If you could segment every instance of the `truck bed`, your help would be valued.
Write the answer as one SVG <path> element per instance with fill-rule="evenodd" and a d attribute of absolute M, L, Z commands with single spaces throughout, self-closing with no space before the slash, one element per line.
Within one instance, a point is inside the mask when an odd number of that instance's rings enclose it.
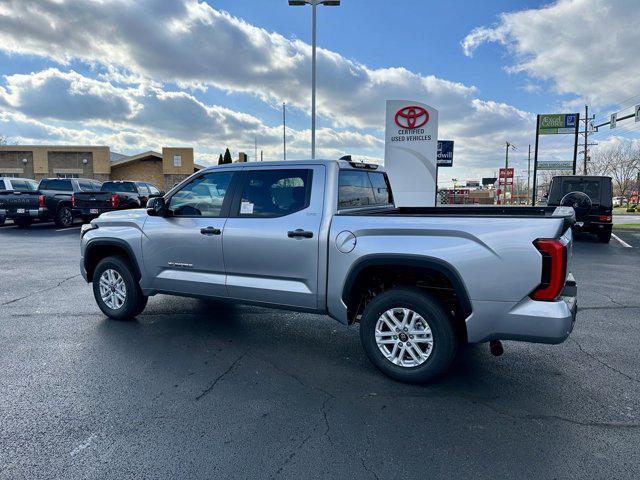
<path fill-rule="evenodd" d="M 497 217 L 520 218 L 536 217 L 563 218 L 565 223 L 564 228 L 568 228 L 575 223 L 575 214 L 572 208 L 568 207 L 542 206 L 544 207 L 520 206 L 441 206 L 437 207 L 399 207 L 367 208 L 337 212 L 337 216 L 388 216 L 411 217 L 464 217 L 468 216 L 479 217 Z"/>

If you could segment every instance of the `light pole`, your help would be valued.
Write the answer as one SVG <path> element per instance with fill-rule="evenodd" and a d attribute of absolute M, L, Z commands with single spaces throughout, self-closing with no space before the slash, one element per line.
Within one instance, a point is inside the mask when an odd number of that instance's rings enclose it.
<path fill-rule="evenodd" d="M 333 6 L 340 6 L 340 0 L 288 0 L 289 6 L 297 6 L 312 5 L 312 91 L 311 136 L 311 159 L 315 159 L 315 137 L 316 97 L 316 11 L 318 5 Z"/>

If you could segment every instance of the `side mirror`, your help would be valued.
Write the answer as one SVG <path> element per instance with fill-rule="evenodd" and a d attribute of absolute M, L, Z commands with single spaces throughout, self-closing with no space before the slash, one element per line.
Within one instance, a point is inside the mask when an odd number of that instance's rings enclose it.
<path fill-rule="evenodd" d="M 148 215 L 153 216 L 164 216 L 166 212 L 166 205 L 164 197 L 152 197 L 147 202 L 147 211 Z"/>

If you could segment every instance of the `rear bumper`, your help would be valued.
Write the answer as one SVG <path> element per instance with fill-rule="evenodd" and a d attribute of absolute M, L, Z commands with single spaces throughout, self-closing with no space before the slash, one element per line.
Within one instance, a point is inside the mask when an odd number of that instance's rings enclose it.
<path fill-rule="evenodd" d="M 472 301 L 473 313 L 466 321 L 468 338 L 470 343 L 476 343 L 494 340 L 513 340 L 537 343 L 554 344 L 561 343 L 567 339 L 573 329 L 577 312 L 577 287 L 574 276 L 570 274 L 560 299 L 554 302 L 538 301 L 533 300 L 528 297 L 515 304 L 507 302 L 478 302 Z"/>
<path fill-rule="evenodd" d="M 612 222 L 598 222 L 586 221 L 584 222 L 575 224 L 574 228 L 578 231 L 588 233 L 606 233 L 612 230 Z"/>
<path fill-rule="evenodd" d="M 50 215 L 47 208 L 30 209 L 25 208 L 23 212 L 19 213 L 14 209 L 0 209 L 0 218 L 11 219 L 11 220 L 23 218 L 46 218 Z"/>
<path fill-rule="evenodd" d="M 92 217 L 97 217 L 101 214 L 107 212 L 113 211 L 113 208 L 108 208 L 82 207 L 80 208 L 74 208 L 73 212 L 75 216 Z"/>

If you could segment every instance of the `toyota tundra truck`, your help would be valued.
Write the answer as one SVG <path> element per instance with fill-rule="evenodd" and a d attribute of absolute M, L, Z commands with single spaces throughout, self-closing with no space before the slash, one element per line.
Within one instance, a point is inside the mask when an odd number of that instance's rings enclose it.
<path fill-rule="evenodd" d="M 425 382 L 446 371 L 463 344 L 512 340 L 553 344 L 564 342 L 572 330 L 576 316 L 576 286 L 571 271 L 573 209 L 569 207 L 396 207 L 387 174 L 379 167 L 362 163 L 329 160 L 246 163 L 215 166 L 196 173 L 162 196 L 149 201 L 146 209 L 107 212 L 82 227 L 80 269 L 104 315 L 114 320 L 129 320 L 143 312 L 149 295 L 164 294 L 211 299 L 325 314 L 345 325 L 359 324 L 359 335 L 366 355 L 377 368 L 394 379 L 410 382 Z"/>

